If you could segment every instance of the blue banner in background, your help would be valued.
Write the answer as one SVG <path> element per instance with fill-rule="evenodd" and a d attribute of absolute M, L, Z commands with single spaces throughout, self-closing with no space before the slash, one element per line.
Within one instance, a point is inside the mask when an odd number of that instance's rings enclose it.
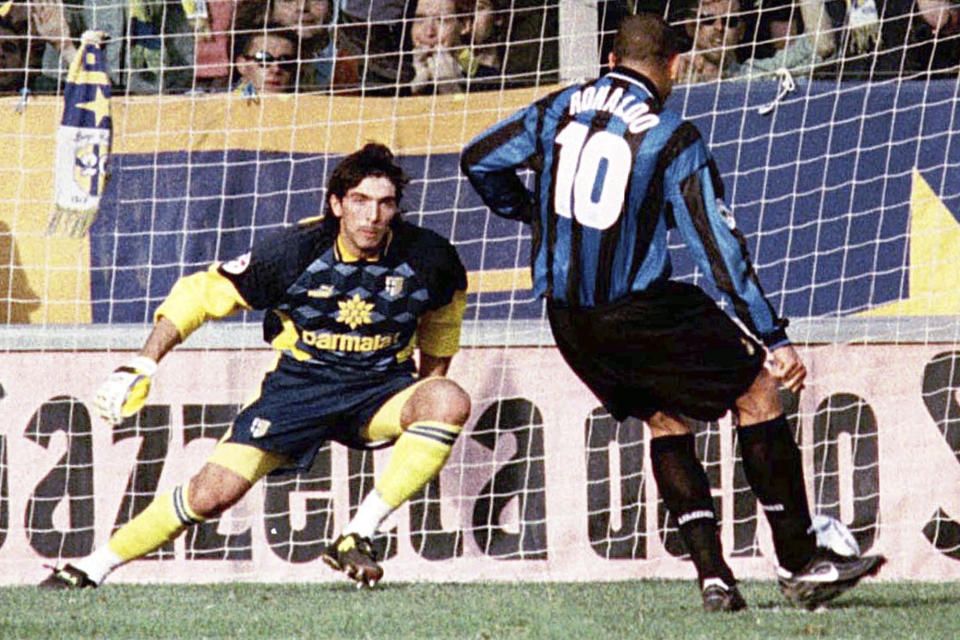
<path fill-rule="evenodd" d="M 115 154 L 112 179 L 104 197 L 100 215 L 90 231 L 91 294 L 94 322 L 150 322 L 153 312 L 180 276 L 204 269 L 214 260 L 224 260 L 245 253 L 255 239 L 288 223 L 318 213 L 330 159 L 321 156 L 297 157 L 286 154 L 233 150 L 215 152 L 142 154 Z"/>
<path fill-rule="evenodd" d="M 776 307 L 790 318 L 847 315 L 908 296 L 909 244 L 908 234 L 912 172 L 915 167 L 956 218 L 960 204 L 960 108 L 956 81 L 884 83 L 816 82 L 800 86 L 765 116 L 756 111 L 775 97 L 776 83 L 731 83 L 677 89 L 668 102 L 696 123 L 716 156 L 738 224 L 747 236 L 760 279 Z M 321 212 L 324 183 L 340 156 L 228 150 L 188 153 L 114 154 L 113 174 L 90 234 L 93 322 L 147 322 L 178 277 L 245 252 L 253 241 L 275 228 Z M 490 215 L 459 173 L 457 154 L 427 156 L 403 156 L 400 160 L 414 180 L 404 196 L 407 217 L 452 239 L 470 272 L 527 267 L 530 243 L 525 227 Z M 540 318 L 542 305 L 527 290 L 471 293 L 466 317 L 473 319 Z M 674 254 L 675 276 L 696 277 L 690 260 L 681 249 Z"/>

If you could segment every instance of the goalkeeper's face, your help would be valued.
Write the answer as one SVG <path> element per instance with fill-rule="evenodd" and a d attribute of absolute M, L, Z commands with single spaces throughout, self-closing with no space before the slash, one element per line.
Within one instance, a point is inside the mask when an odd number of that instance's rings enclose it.
<path fill-rule="evenodd" d="M 342 198 L 338 198 L 335 194 L 331 194 L 329 200 L 330 210 L 340 221 L 339 237 L 343 246 L 357 257 L 367 259 L 378 257 L 385 242 L 391 223 L 399 212 L 395 184 L 386 176 L 368 176 L 353 188 L 348 189 Z"/>

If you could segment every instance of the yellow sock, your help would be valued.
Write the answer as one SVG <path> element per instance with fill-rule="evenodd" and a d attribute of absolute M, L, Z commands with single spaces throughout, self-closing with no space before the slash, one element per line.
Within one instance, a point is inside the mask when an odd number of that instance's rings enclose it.
<path fill-rule="evenodd" d="M 421 421 L 412 425 L 396 439 L 391 456 L 383 473 L 376 481 L 375 488 L 385 503 L 395 508 L 407 500 L 438 475 L 450 454 L 453 445 L 463 426 L 433 421 Z"/>
<path fill-rule="evenodd" d="M 186 527 L 204 521 L 188 507 L 186 486 L 179 486 L 157 497 L 140 513 L 115 532 L 108 542 L 109 548 L 125 562 L 141 557 L 177 537 Z"/>

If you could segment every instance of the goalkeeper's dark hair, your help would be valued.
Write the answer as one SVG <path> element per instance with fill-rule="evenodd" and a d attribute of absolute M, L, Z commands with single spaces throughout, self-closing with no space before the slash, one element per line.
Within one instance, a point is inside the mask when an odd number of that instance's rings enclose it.
<path fill-rule="evenodd" d="M 357 186 L 367 177 L 386 177 L 394 184 L 397 203 L 401 201 L 404 189 L 410 180 L 404 171 L 395 161 L 392 151 L 384 145 L 370 142 L 359 150 L 345 157 L 334 169 L 328 181 L 326 193 L 326 219 L 330 221 L 337 219 L 329 212 L 329 200 L 332 195 L 341 200 L 349 190 Z"/>
<path fill-rule="evenodd" d="M 675 55 L 685 50 L 687 43 L 683 33 L 678 29 L 670 25 L 659 15 L 652 13 L 640 13 L 625 18 L 621 23 L 614 39 L 613 52 L 619 59 L 640 62 L 648 62 L 664 65 Z"/>

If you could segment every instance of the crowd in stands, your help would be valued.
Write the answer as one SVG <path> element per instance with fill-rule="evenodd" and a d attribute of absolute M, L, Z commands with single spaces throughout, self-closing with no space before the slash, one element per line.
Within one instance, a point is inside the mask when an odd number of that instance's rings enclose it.
<path fill-rule="evenodd" d="M 691 44 L 683 66 L 684 80 L 688 82 L 712 81 L 721 78 L 754 78 L 786 69 L 798 77 L 877 79 L 896 77 L 957 77 L 960 70 L 960 4 L 953 0 L 675 0 L 671 18 L 683 28 Z"/>
<path fill-rule="evenodd" d="M 234 91 L 248 96 L 291 91 L 367 95 L 415 95 L 488 90 L 555 83 L 559 80 L 559 0 L 0 0 L 0 93 L 59 93 L 83 31 L 93 29 L 109 34 L 103 49 L 115 93 L 147 94 Z M 960 0 L 604 0 L 600 0 L 598 31 L 602 62 L 619 19 L 631 12 L 654 11 L 666 16 L 686 37 L 690 47 L 681 59 L 681 81 L 689 83 L 764 76 L 785 68 L 798 77 L 886 78 L 891 77 L 957 77 L 960 66 Z"/>

